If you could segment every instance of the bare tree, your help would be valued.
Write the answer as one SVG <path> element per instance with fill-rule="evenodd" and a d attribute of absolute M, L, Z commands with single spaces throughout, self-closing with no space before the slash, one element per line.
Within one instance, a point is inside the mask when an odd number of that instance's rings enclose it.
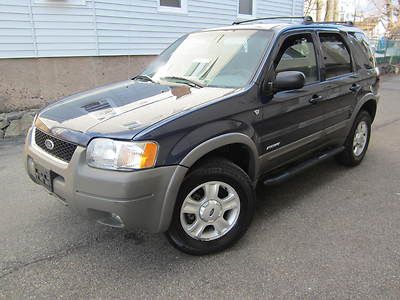
<path fill-rule="evenodd" d="M 386 21 L 387 25 L 385 27 L 386 31 L 386 35 L 387 37 L 392 38 L 396 36 L 398 37 L 400 34 L 400 0 L 396 1 L 390 0 L 385 0 L 384 3 L 383 9 L 380 9 L 380 11 L 382 18 Z M 380 8 L 376 4 L 374 0 L 373 2 L 377 8 Z"/>
<path fill-rule="evenodd" d="M 315 16 L 316 21 L 322 21 L 323 19 L 322 15 L 323 15 L 324 2 L 326 2 L 323 0 L 305 0 L 304 5 L 304 15 L 309 16 L 307 15 L 314 16 Z"/>
<path fill-rule="evenodd" d="M 387 30 L 390 34 L 393 29 L 394 25 L 394 17 L 393 12 L 394 14 L 394 9 L 393 4 L 391 0 L 386 0 L 385 2 L 385 6 L 384 13 L 387 19 L 388 24 L 387 29 Z"/>
<path fill-rule="evenodd" d="M 340 0 L 305 0 L 304 5 L 304 11 L 305 15 L 314 15 L 317 21 L 339 21 L 339 4 Z"/>
<path fill-rule="evenodd" d="M 306 16 L 311 15 L 311 14 L 315 9 L 316 4 L 316 0 L 305 0 L 304 3 L 304 15 Z"/>
<path fill-rule="evenodd" d="M 376 15 L 380 20 L 381 23 L 384 27 L 386 32 L 385 36 L 389 38 L 400 37 L 400 0 L 386 0 L 382 1 L 374 0 L 369 0 L 369 3 L 372 3 L 375 7 L 376 11 Z M 381 21 L 384 20 L 384 22 Z"/>

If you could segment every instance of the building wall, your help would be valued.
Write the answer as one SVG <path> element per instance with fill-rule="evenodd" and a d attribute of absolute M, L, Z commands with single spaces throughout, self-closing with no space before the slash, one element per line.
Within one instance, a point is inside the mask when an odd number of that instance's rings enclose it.
<path fill-rule="evenodd" d="M 228 25 L 238 18 L 238 0 L 187 0 L 187 13 L 160 12 L 158 6 L 160 0 L 0 0 L 0 112 L 4 111 L 41 106 L 65 95 L 90 88 L 99 84 L 125 79 L 141 71 L 150 60 L 183 34 L 205 28 Z M 303 15 L 303 0 L 255 0 L 255 17 L 290 15 Z"/>
<path fill-rule="evenodd" d="M 31 108 L 39 108 L 60 98 L 67 95 L 109 83 L 128 79 L 141 72 L 151 61 L 156 56 L 117 56 L 105 57 L 80 57 L 5 59 L 0 59 L 0 112 L 6 112 Z"/>
<path fill-rule="evenodd" d="M 172 13 L 160 12 L 158 8 L 159 0 L 17 0 L 0 0 L 0 58 L 34 57 L 85 56 L 136 55 L 157 55 L 167 46 L 182 35 L 199 29 L 227 25 L 237 19 L 238 0 L 187 0 L 188 5 L 187 13 Z M 260 17 L 288 15 L 303 15 L 303 0 L 255 0 L 255 16 Z"/>

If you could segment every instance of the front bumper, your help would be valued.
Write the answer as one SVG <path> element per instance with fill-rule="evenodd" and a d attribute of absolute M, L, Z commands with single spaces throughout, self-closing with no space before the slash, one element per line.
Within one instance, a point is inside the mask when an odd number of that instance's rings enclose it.
<path fill-rule="evenodd" d="M 143 229 L 150 232 L 162 232 L 167 230 L 171 220 L 177 194 L 182 180 L 188 168 L 180 166 L 169 166 L 139 171 L 125 172 L 92 168 L 86 164 L 86 151 L 84 147 L 78 146 L 73 155 L 71 161 L 67 163 L 57 159 L 44 151 L 33 142 L 33 128 L 28 133 L 25 145 L 25 160 L 27 172 L 33 181 L 37 183 L 34 174 L 33 165 L 37 164 L 51 171 L 53 175 L 53 193 L 81 214 L 86 215 L 102 223 L 112 226 L 123 227 L 128 230 Z"/>

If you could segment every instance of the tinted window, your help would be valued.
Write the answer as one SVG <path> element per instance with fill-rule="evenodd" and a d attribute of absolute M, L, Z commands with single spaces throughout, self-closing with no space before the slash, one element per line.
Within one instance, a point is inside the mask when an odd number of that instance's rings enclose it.
<path fill-rule="evenodd" d="M 354 55 L 357 66 L 358 69 L 363 68 L 371 69 L 375 67 L 375 61 L 374 56 L 370 48 L 369 42 L 363 33 L 355 32 L 356 33 L 351 33 L 349 34 L 349 38 L 353 44 L 354 46 L 355 51 L 355 55 Z"/>
<path fill-rule="evenodd" d="M 353 72 L 352 71 L 352 66 L 351 61 L 350 54 L 345 44 L 340 35 L 331 33 L 320 33 L 320 37 L 325 65 L 326 69 L 326 78 L 330 78 Z"/>
<path fill-rule="evenodd" d="M 318 80 L 318 70 L 316 60 L 316 56 L 314 47 L 311 35 L 307 34 L 308 35 L 298 35 L 292 36 L 286 39 L 278 55 L 276 67 L 276 72 L 278 73 L 284 71 L 299 71 L 303 73 L 306 77 L 306 83 L 314 82 Z"/>

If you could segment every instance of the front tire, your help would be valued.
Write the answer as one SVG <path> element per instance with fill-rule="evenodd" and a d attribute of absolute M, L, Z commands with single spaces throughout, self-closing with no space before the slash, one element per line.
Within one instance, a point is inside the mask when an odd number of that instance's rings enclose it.
<path fill-rule="evenodd" d="M 345 143 L 345 150 L 339 154 L 337 158 L 338 162 L 346 166 L 355 166 L 361 163 L 367 151 L 369 143 L 371 132 L 371 126 L 372 120 L 370 114 L 366 111 L 361 111 L 357 116 L 354 123 L 352 127 L 349 135 Z"/>
<path fill-rule="evenodd" d="M 169 241 L 176 248 L 186 253 L 194 255 L 201 255 L 213 253 L 226 249 L 238 240 L 246 231 L 251 222 L 254 212 L 254 192 L 249 176 L 239 167 L 226 159 L 220 158 L 206 161 L 190 172 L 185 178 L 180 189 L 176 203 L 171 224 L 166 234 Z"/>

